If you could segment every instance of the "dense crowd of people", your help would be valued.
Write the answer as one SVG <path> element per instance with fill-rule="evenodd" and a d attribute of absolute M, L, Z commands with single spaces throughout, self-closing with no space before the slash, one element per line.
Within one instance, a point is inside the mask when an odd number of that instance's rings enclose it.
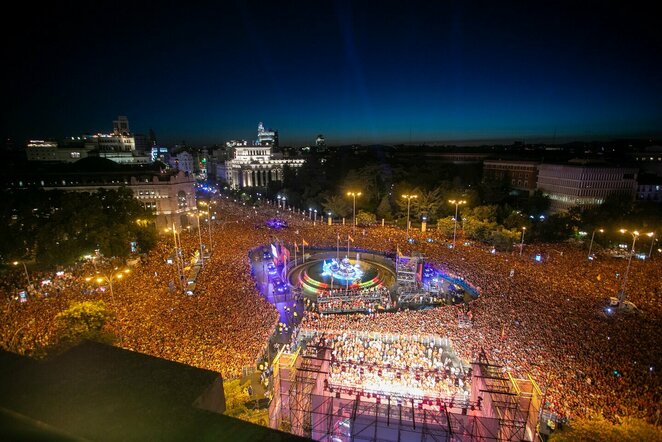
<path fill-rule="evenodd" d="M 316 310 L 321 313 L 338 313 L 359 312 L 370 313 L 378 311 L 383 311 L 392 307 L 390 292 L 388 287 L 372 287 L 363 289 L 355 289 L 347 291 L 339 289 L 323 291 L 317 295 L 317 301 Z"/>
<path fill-rule="evenodd" d="M 466 370 L 459 364 L 453 364 L 453 359 L 449 352 L 433 341 L 425 343 L 407 337 L 399 336 L 390 339 L 382 336 L 364 336 L 350 332 L 346 332 L 325 336 L 331 352 L 330 371 L 328 381 L 329 386 L 337 385 L 367 391 L 421 398 L 437 398 L 465 400 L 469 393 L 469 384 L 464 382 Z"/>
<path fill-rule="evenodd" d="M 0 282 L 2 294 L 0 342 L 3 348 L 23 354 L 35 354 L 57 338 L 56 316 L 74 300 L 104 299 L 112 309 L 114 318 L 109 325 L 125 348 L 216 371 L 227 377 L 239 376 L 242 367 L 253 365 L 278 324 L 278 311 L 262 297 L 250 275 L 249 249 L 278 240 L 287 245 L 307 241 L 306 253 L 313 247 L 336 247 L 337 235 L 353 235 L 355 248 L 405 254 L 420 252 L 439 269 L 471 283 L 481 296 L 470 304 L 471 327 L 459 323 L 463 305 L 448 306 L 420 311 L 402 311 L 374 314 L 323 315 L 307 311 L 301 327 L 316 330 L 347 330 L 437 335 L 449 338 L 461 359 L 472 362 L 482 350 L 492 362 L 520 377 L 528 373 L 541 385 L 549 410 L 568 417 L 601 415 L 611 419 L 626 416 L 653 418 L 660 414 L 662 354 L 660 350 L 662 291 L 659 255 L 649 260 L 632 262 L 626 288 L 627 298 L 638 306 L 638 312 L 605 311 L 606 301 L 621 289 L 626 263 L 623 259 L 601 257 L 589 262 L 584 251 L 570 245 L 526 245 L 523 253 L 491 253 L 490 249 L 471 245 L 449 249 L 447 241 L 433 233 L 410 232 L 416 242 L 408 243 L 402 230 L 389 227 L 376 227 L 354 232 L 351 225 L 313 224 L 306 215 L 276 208 L 273 204 L 255 208 L 218 197 L 216 207 L 219 219 L 212 224 L 212 254 L 197 277 L 195 296 L 187 296 L 179 289 L 176 266 L 165 263 L 173 251 L 172 237 L 163 236 L 157 247 L 134 266 L 131 275 L 114 285 L 114 298 L 83 278 L 93 271 L 88 265 L 65 270 L 73 276 L 50 296 L 31 295 L 26 303 L 15 300 L 17 289 L 24 285 L 25 275 L 14 267 Z M 191 256 L 198 245 L 197 233 L 184 231 L 181 236 L 185 256 Z M 286 220 L 289 227 L 275 232 L 263 222 L 275 216 Z M 540 252 L 548 259 L 536 262 L 533 255 Z"/>

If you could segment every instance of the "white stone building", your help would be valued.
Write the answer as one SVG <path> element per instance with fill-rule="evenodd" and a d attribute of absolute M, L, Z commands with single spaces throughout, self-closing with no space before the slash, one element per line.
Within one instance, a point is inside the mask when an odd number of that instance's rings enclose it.
<path fill-rule="evenodd" d="M 637 180 L 638 168 L 609 166 L 604 164 L 586 164 L 539 164 L 538 169 L 537 188 L 550 197 L 551 203 L 550 211 L 555 212 L 565 211 L 575 206 L 585 208 L 602 204 L 609 195 L 620 195 L 633 201 L 637 188 Z"/>

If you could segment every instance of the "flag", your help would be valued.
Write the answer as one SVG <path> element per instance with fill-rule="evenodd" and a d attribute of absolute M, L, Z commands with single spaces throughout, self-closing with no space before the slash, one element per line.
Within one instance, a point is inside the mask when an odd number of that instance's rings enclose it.
<path fill-rule="evenodd" d="M 302 239 L 302 242 L 303 246 L 308 246 L 309 244 L 304 240 L 306 239 Z"/>
<path fill-rule="evenodd" d="M 354 242 L 354 240 L 349 234 L 348 237 L 348 241 Z"/>
<path fill-rule="evenodd" d="M 299 249 L 298 244 L 296 242 L 294 243 L 295 251 L 297 251 L 298 253 Z"/>
<path fill-rule="evenodd" d="M 338 242 L 340 240 L 340 236 L 338 232 L 337 237 Z"/>
<path fill-rule="evenodd" d="M 602 279 L 600 274 L 598 274 L 596 278 L 598 281 L 602 281 L 600 280 Z"/>
<path fill-rule="evenodd" d="M 399 246 L 396 246 L 397 250 L 397 255 L 398 257 L 402 257 L 403 256 L 399 248 Z"/>

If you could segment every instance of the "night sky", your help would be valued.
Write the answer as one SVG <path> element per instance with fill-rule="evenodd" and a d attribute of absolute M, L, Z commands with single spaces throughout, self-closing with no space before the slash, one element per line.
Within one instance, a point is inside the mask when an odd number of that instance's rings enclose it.
<path fill-rule="evenodd" d="M 55 138 L 111 130 L 116 115 L 128 115 L 133 132 L 146 133 L 152 127 L 161 143 L 212 144 L 235 138 L 254 140 L 258 121 L 279 131 L 282 145 L 311 144 L 319 132 L 325 135 L 329 144 L 435 142 L 467 140 L 537 140 L 592 139 L 626 136 L 656 136 L 662 132 L 662 32 L 652 7 L 629 2 L 567 2 L 522 2 L 517 6 L 495 1 L 482 3 L 450 2 L 336 2 L 312 0 L 278 5 L 245 1 L 222 2 L 209 9 L 163 2 L 149 8 L 133 2 L 68 7 L 57 1 L 41 7 L 23 5 L 24 11 L 3 10 L 5 100 L 2 133 L 21 143 L 28 138 Z"/>

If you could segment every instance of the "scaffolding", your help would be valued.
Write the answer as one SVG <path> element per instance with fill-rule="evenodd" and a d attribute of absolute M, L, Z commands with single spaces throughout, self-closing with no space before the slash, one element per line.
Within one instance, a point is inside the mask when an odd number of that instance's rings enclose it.
<path fill-rule="evenodd" d="M 541 394 L 533 379 L 514 379 L 500 367 L 481 360 L 472 364 L 472 387 L 470 399 L 459 401 L 453 398 L 422 399 L 392 395 L 373 395 L 360 391 L 347 391 L 325 388 L 329 370 L 329 348 L 305 348 L 294 354 L 280 353 L 274 363 L 274 398 L 270 407 L 270 426 L 298 435 L 325 442 L 356 441 L 446 441 L 450 442 L 489 441 L 537 441 L 536 430 Z"/>
<path fill-rule="evenodd" d="M 415 254 L 411 257 L 396 255 L 396 276 L 397 284 L 398 304 L 401 305 L 420 302 L 424 298 L 428 296 L 428 292 L 421 287 L 420 280 L 418 273 L 419 267 L 419 262 L 422 266 L 423 257 Z"/>

